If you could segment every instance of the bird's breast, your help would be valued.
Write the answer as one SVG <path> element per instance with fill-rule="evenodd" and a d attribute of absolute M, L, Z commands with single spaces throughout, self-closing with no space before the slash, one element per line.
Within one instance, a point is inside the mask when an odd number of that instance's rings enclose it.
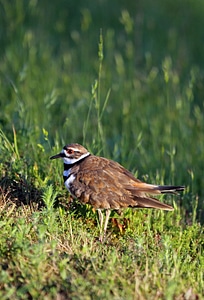
<path fill-rule="evenodd" d="M 63 175 L 64 182 L 69 178 L 70 174 L 70 170 L 64 170 Z"/>
<path fill-rule="evenodd" d="M 68 190 L 70 191 L 71 186 L 76 177 L 75 176 L 74 174 L 70 174 L 70 175 L 66 177 L 64 176 L 65 181 L 64 182 L 65 185 Z"/>
<path fill-rule="evenodd" d="M 65 185 L 68 190 L 70 191 L 70 188 L 72 184 L 76 177 L 73 173 L 72 175 L 70 170 L 64 170 L 63 174 L 64 182 Z"/>

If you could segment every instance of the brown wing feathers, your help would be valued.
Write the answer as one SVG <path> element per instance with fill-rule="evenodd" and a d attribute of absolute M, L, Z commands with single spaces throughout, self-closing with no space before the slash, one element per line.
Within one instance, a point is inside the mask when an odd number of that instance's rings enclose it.
<path fill-rule="evenodd" d="M 95 203 L 95 208 L 108 208 L 108 206 L 113 209 L 117 209 L 130 206 L 130 207 L 147 208 L 156 208 L 166 210 L 172 210 L 172 207 L 163 203 L 156 199 L 148 196 L 152 194 L 171 193 L 183 190 L 183 186 L 162 186 L 154 185 L 142 182 L 134 177 L 134 175 L 117 163 L 104 158 L 100 158 L 92 155 L 88 157 L 77 166 L 77 181 L 79 186 L 75 187 L 78 191 L 76 196 L 79 197 L 79 191 L 85 187 L 87 196 L 82 202 Z M 73 182 L 73 189 L 75 184 Z M 75 168 L 73 167 L 73 172 Z M 83 199 L 82 194 L 80 193 Z"/>
<path fill-rule="evenodd" d="M 125 189 L 126 190 L 130 192 L 130 198 L 133 198 L 135 202 L 135 205 L 130 204 L 131 208 L 133 205 L 134 207 L 143 208 L 155 208 L 165 210 L 173 210 L 173 207 L 170 206 L 161 202 L 157 199 L 148 196 L 148 194 L 152 194 L 171 193 L 176 194 L 177 191 L 182 191 L 184 190 L 184 186 L 161 186 L 144 183 L 134 177 L 133 174 L 128 171 L 121 166 L 120 167 L 120 174 L 122 174 L 126 176 L 122 176 L 123 182 L 122 180 L 120 181 Z M 119 180 L 120 176 L 118 176 Z"/>

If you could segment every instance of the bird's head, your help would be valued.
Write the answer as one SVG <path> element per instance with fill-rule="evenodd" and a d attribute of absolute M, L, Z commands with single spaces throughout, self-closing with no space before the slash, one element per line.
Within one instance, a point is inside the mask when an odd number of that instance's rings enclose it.
<path fill-rule="evenodd" d="M 82 146 L 82 145 L 75 143 L 71 144 L 69 144 L 64 146 L 61 152 L 55 155 L 50 157 L 50 159 L 53 159 L 62 158 L 65 164 L 71 165 L 77 162 L 90 155 L 90 154 L 87 149 Z"/>

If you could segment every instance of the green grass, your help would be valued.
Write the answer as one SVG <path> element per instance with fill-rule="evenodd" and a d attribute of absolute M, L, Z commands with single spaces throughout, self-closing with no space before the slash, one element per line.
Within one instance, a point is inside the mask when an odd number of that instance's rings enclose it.
<path fill-rule="evenodd" d="M 203 163 L 204 159 L 203 76 L 204 57 L 203 53 L 203 1 L 182 1 L 159 1 L 153 4 L 148 0 L 138 4 L 103 1 L 99 3 L 66 1 L 61 0 L 57 3 L 18 0 L 12 2 L 0 0 L 0 160 L 0 299 L 181 299 L 202 299 L 204 295 L 204 246 Z M 49 161 L 50 156 L 60 151 L 63 145 L 71 142 L 83 143 L 92 152 L 118 161 L 142 180 L 152 183 L 185 185 L 186 189 L 182 196 L 164 196 L 161 200 L 174 205 L 175 210 L 171 212 L 126 209 L 120 216 L 112 212 L 107 238 L 103 244 L 98 241 L 99 231 L 97 216 L 91 207 L 72 202 L 63 184 L 61 161 Z"/>

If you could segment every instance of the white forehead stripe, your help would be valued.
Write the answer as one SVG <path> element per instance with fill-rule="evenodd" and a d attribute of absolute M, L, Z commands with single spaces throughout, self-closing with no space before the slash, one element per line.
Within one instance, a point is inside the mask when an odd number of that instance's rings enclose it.
<path fill-rule="evenodd" d="M 65 164 L 69 164 L 67 165 L 73 164 L 77 162 L 90 155 L 90 154 L 91 153 L 87 152 L 86 153 L 79 157 L 80 158 L 74 159 L 76 158 L 62 157 L 62 158 Z M 66 154 L 66 150 L 65 151 L 64 149 L 60 152 Z"/>

